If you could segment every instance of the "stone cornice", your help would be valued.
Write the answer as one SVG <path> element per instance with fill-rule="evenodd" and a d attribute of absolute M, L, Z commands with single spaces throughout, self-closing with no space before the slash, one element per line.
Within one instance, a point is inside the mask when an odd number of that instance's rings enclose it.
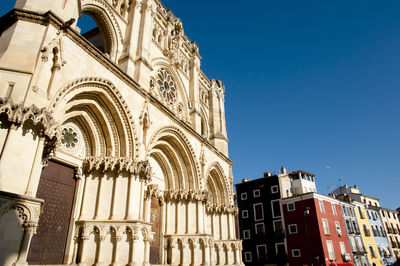
<path fill-rule="evenodd" d="M 145 161 L 135 162 L 129 158 L 125 157 L 88 157 L 83 161 L 84 170 L 89 173 L 96 171 L 106 172 L 109 171 L 116 171 L 117 173 L 126 172 L 131 175 L 137 176 L 142 179 L 143 179 L 147 182 L 151 181 L 151 168 L 149 162 Z"/>
<path fill-rule="evenodd" d="M 51 113 L 45 108 L 41 109 L 34 105 L 27 107 L 22 104 L 14 104 L 11 98 L 0 98 L 0 114 L 5 114 L 10 122 L 17 125 L 23 125 L 25 122 L 30 121 L 36 126 L 38 126 L 40 131 L 37 133 L 43 136 L 53 139 L 53 137 L 58 138 L 58 129 L 59 125 L 55 121 Z"/>
<path fill-rule="evenodd" d="M 106 68 L 145 98 L 148 98 L 153 105 L 173 119 L 178 124 L 182 126 L 202 143 L 206 145 L 209 149 L 213 151 L 222 159 L 232 166 L 235 164 L 230 159 L 217 149 L 206 139 L 199 134 L 189 125 L 180 119 L 154 97 L 143 88 L 140 85 L 124 72 L 100 51 L 95 47 L 86 39 L 76 31 L 70 28 L 65 28 L 63 21 L 50 11 L 44 14 L 35 12 L 15 9 L 0 18 L 0 34 L 6 30 L 9 27 L 19 20 L 38 24 L 46 26 L 51 25 L 59 30 L 63 30 L 66 37 L 68 37 Z"/>

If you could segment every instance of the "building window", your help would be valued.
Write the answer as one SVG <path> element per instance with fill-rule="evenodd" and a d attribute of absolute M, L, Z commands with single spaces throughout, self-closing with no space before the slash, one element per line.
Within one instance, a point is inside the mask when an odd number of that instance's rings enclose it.
<path fill-rule="evenodd" d="M 346 254 L 346 248 L 344 242 L 340 242 L 340 246 L 341 252 L 342 255 Z"/>
<path fill-rule="evenodd" d="M 282 256 L 286 256 L 286 251 L 285 244 L 283 243 L 276 243 L 275 246 L 276 250 L 276 254 L 278 257 Z"/>
<path fill-rule="evenodd" d="M 295 204 L 293 203 L 288 203 L 287 206 L 287 210 L 290 211 L 294 211 L 295 209 Z"/>
<path fill-rule="evenodd" d="M 241 193 L 241 200 L 247 200 L 247 193 L 245 192 L 243 193 Z"/>
<path fill-rule="evenodd" d="M 359 205 L 358 208 L 359 214 L 361 219 L 365 219 L 365 217 L 364 213 Z"/>
<path fill-rule="evenodd" d="M 332 241 L 327 240 L 326 242 L 327 244 L 327 248 L 329 256 L 329 260 L 334 260 L 336 259 L 333 245 Z"/>
<path fill-rule="evenodd" d="M 338 236 L 342 236 L 342 231 L 340 225 L 341 224 L 337 221 L 335 221 L 336 230 L 338 235 Z"/>
<path fill-rule="evenodd" d="M 10 97 L 15 86 L 15 83 L 8 83 L 8 86 L 5 97 L 7 98 Z"/>
<path fill-rule="evenodd" d="M 253 193 L 253 197 L 259 197 L 260 195 L 260 190 L 258 189 L 256 190 L 254 190 Z"/>
<path fill-rule="evenodd" d="M 273 194 L 278 193 L 278 187 L 279 186 L 275 185 L 271 187 L 271 193 Z"/>
<path fill-rule="evenodd" d="M 326 219 L 322 219 L 323 226 L 325 235 L 330 235 L 330 231 L 328 221 Z"/>
<path fill-rule="evenodd" d="M 271 200 L 272 210 L 273 218 L 276 218 L 281 217 L 280 207 L 280 203 L 279 200 L 273 200 L 272 202 Z"/>
<path fill-rule="evenodd" d="M 243 230 L 243 239 L 250 239 L 251 234 L 250 236 L 250 230 Z"/>
<path fill-rule="evenodd" d="M 246 210 L 242 210 L 242 218 L 248 218 L 248 211 Z"/>
<path fill-rule="evenodd" d="M 262 220 L 264 219 L 263 210 L 263 205 L 262 203 L 258 203 L 253 205 L 254 211 L 254 220 L 257 221 Z"/>
<path fill-rule="evenodd" d="M 371 236 L 370 230 L 367 228 L 366 224 L 363 224 L 364 235 L 368 237 L 369 236 Z"/>
<path fill-rule="evenodd" d="M 369 249 L 370 253 L 373 258 L 376 258 L 376 255 L 372 246 L 373 245 L 369 245 Z"/>
<path fill-rule="evenodd" d="M 324 204 L 322 200 L 319 200 L 319 204 L 320 210 L 322 213 L 326 213 L 325 212 Z"/>
<path fill-rule="evenodd" d="M 292 257 L 301 257 L 301 254 L 300 249 L 292 249 Z"/>
<path fill-rule="evenodd" d="M 275 221 L 273 222 L 274 230 L 275 231 L 279 231 L 279 232 L 283 230 L 282 221 L 280 220 Z"/>
<path fill-rule="evenodd" d="M 336 205 L 332 203 L 331 205 L 333 214 L 336 216 L 337 214 L 335 206 Z"/>
<path fill-rule="evenodd" d="M 266 259 L 267 255 L 267 249 L 266 245 L 258 245 L 256 246 L 258 258 L 259 262 L 262 259 Z"/>
<path fill-rule="evenodd" d="M 244 253 L 245 255 L 245 262 L 252 262 L 252 253 L 250 252 L 246 252 Z"/>
<path fill-rule="evenodd" d="M 295 224 L 290 224 L 289 226 L 288 224 L 289 234 L 294 234 L 298 233 L 297 229 L 297 225 Z"/>
<path fill-rule="evenodd" d="M 256 222 L 255 227 L 256 234 L 265 234 L 265 230 L 264 223 L 257 223 Z"/>

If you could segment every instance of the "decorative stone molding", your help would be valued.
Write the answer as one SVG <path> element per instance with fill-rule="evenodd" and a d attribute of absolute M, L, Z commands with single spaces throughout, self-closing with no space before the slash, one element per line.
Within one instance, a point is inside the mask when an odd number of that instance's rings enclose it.
<path fill-rule="evenodd" d="M 11 98 L 0 98 L 0 114 L 5 114 L 10 122 L 19 126 L 24 124 L 25 122 L 30 121 L 35 125 L 39 127 L 40 132 L 38 132 L 40 135 L 45 136 L 51 139 L 54 137 L 58 138 L 59 134 L 58 129 L 59 125 L 53 118 L 52 113 L 45 108 L 40 109 L 36 105 L 32 105 L 27 107 L 22 104 L 15 104 Z"/>
<path fill-rule="evenodd" d="M 36 126 L 38 131 L 36 133 L 41 137 L 45 138 L 43 153 L 43 164 L 46 165 L 49 159 L 54 156 L 54 153 L 60 145 L 60 135 L 59 124 L 54 119 L 51 112 L 44 108 L 41 109 L 34 105 L 27 107 L 22 104 L 14 104 L 12 98 L 0 98 L 0 115 L 6 115 L 9 122 L 18 127 L 29 121 Z"/>
<path fill-rule="evenodd" d="M 231 213 L 235 215 L 237 215 L 238 211 L 238 207 L 236 205 L 220 204 L 213 204 L 207 203 L 206 208 L 206 210 L 210 213 Z"/>
<path fill-rule="evenodd" d="M 114 171 L 118 173 L 125 172 L 132 175 L 137 176 L 142 179 L 143 179 L 147 182 L 151 182 L 151 169 L 150 165 L 148 161 L 143 161 L 135 162 L 127 157 L 89 157 L 84 160 L 83 164 L 84 166 L 84 170 L 89 173 L 94 171 L 98 171 L 105 172 L 110 171 L 110 172 Z"/>
<path fill-rule="evenodd" d="M 109 96 L 117 109 L 119 113 L 119 116 L 123 122 L 124 130 L 127 136 L 127 142 L 129 153 L 129 157 L 133 157 L 138 158 L 139 147 L 137 134 L 134 125 L 135 125 L 132 114 L 129 109 L 128 105 L 122 96 L 120 92 L 111 81 L 98 77 L 83 77 L 85 78 L 80 78 L 70 83 L 58 91 L 50 105 L 50 110 L 54 110 L 67 95 L 74 93 L 74 91 L 87 87 L 95 87 L 104 90 L 104 93 Z"/>
<path fill-rule="evenodd" d="M 24 229 L 33 231 L 34 235 L 36 232 L 36 227 L 38 223 L 40 214 L 42 209 L 43 200 L 38 199 L 30 197 L 18 195 L 16 194 L 0 191 L 0 217 L 10 210 L 15 210 L 18 216 L 22 221 Z"/>
<path fill-rule="evenodd" d="M 176 136 L 179 136 L 183 141 L 183 143 L 186 147 L 190 153 L 191 157 L 191 158 L 194 162 L 194 166 L 196 171 L 196 176 L 194 177 L 198 180 L 200 189 L 201 188 L 203 188 L 203 182 L 200 177 L 201 175 L 201 169 L 198 161 L 196 155 L 195 151 L 188 138 L 183 132 L 183 131 L 176 127 L 172 126 L 168 126 L 161 128 L 153 134 L 153 135 L 150 139 L 147 152 L 146 154 L 147 158 L 149 158 L 151 153 L 151 150 L 155 144 L 157 140 L 165 134 L 171 133 Z"/>
<path fill-rule="evenodd" d="M 224 188 L 228 194 L 229 203 L 232 204 L 233 204 L 233 193 L 230 180 L 229 179 L 225 174 L 225 173 L 220 163 L 218 162 L 213 162 L 215 163 L 211 163 L 208 168 L 204 177 L 207 178 L 210 174 L 210 172 L 214 169 L 216 169 L 217 173 L 224 183 Z"/>
<path fill-rule="evenodd" d="M 198 191 L 192 190 L 188 190 L 182 189 L 180 190 L 170 190 L 164 191 L 164 199 L 167 201 L 179 201 L 183 200 L 186 201 L 200 201 L 207 202 L 210 200 L 208 191 L 204 191 L 196 190 Z"/>

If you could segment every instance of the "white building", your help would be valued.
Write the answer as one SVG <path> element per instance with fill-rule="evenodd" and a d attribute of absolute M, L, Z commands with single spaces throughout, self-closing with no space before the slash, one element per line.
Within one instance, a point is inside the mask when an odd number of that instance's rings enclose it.
<path fill-rule="evenodd" d="M 241 265 L 241 242 L 236 239 L 234 216 L 237 211 L 233 201 L 232 182 L 232 163 L 229 159 L 224 106 L 225 87 L 220 81 L 208 79 L 200 69 L 201 59 L 198 46 L 185 35 L 181 21 L 158 0 L 16 0 L 15 10 L 4 16 L 0 23 L 0 265 L 55 264 L 104 265 Z M 82 36 L 76 23 L 83 12 L 96 21 L 99 28 Z"/>

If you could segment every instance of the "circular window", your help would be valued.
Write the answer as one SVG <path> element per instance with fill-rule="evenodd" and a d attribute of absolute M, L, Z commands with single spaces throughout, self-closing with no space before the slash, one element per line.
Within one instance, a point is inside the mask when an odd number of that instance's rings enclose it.
<path fill-rule="evenodd" d="M 62 131 L 62 137 L 61 142 L 64 147 L 68 149 L 73 149 L 77 146 L 79 141 L 77 132 L 72 128 L 68 127 L 64 127 Z"/>
<path fill-rule="evenodd" d="M 169 73 L 164 69 L 160 69 L 158 74 L 158 78 L 157 83 L 158 83 L 160 92 L 163 98 L 170 104 L 174 104 L 176 101 L 177 96 L 176 95 L 176 88 L 173 80 Z"/>

